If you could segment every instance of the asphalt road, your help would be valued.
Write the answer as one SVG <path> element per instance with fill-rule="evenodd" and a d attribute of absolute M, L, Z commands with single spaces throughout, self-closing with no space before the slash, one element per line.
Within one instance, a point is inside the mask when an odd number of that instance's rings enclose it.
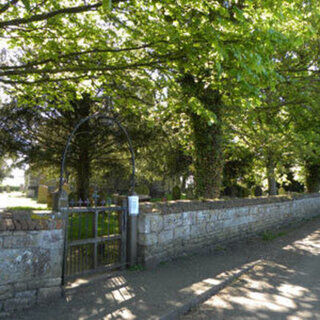
<path fill-rule="evenodd" d="M 233 271 L 249 263 L 258 263 L 252 270 L 248 272 L 190 313 L 182 317 L 183 320 L 214 319 L 256 319 L 267 320 L 286 319 L 290 320 L 301 319 L 320 319 L 320 216 L 310 221 L 302 222 L 284 230 L 279 237 L 265 242 L 260 236 L 231 244 L 212 252 L 188 256 L 163 264 L 152 270 L 136 271 L 127 270 L 110 278 L 104 277 L 81 286 L 76 289 L 68 289 L 64 298 L 48 305 L 36 306 L 31 309 L 14 314 L 14 320 L 105 320 L 109 319 L 142 320 L 156 320 L 184 306 L 188 306 L 192 300 L 202 295 L 208 298 L 212 288 L 230 276 Z M 85 284 L 88 279 L 80 279 Z"/>
<path fill-rule="evenodd" d="M 181 318 L 181 320 L 198 320 L 221 319 L 236 320 L 265 319 L 275 320 L 279 319 L 296 320 L 320 319 L 320 224 L 316 219 L 314 224 L 310 223 L 300 229 L 310 230 L 305 236 L 291 243 L 285 245 L 279 250 L 278 254 L 271 259 L 266 259 L 232 284 Z M 298 233 L 302 230 L 297 230 Z"/>

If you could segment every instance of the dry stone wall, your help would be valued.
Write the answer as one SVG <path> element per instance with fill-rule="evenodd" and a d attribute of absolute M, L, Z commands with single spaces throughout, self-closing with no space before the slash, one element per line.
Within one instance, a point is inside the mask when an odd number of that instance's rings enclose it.
<path fill-rule="evenodd" d="M 26 308 L 38 303 L 47 302 L 61 296 L 61 282 L 62 268 L 63 246 L 63 235 L 62 222 L 58 220 L 53 220 L 49 218 L 33 220 L 23 214 L 17 215 L 7 213 L 1 214 L 0 221 L 0 317 L 11 316 L 14 311 Z"/>
<path fill-rule="evenodd" d="M 320 198 L 319 194 L 290 197 L 281 197 L 224 201 L 179 201 L 167 203 L 151 204 L 152 203 L 142 204 L 138 222 L 138 250 L 139 262 L 147 266 L 153 266 L 163 261 L 188 253 L 209 249 L 227 242 L 230 242 L 256 234 L 269 229 L 278 228 L 291 222 L 315 216 L 320 214 Z"/>

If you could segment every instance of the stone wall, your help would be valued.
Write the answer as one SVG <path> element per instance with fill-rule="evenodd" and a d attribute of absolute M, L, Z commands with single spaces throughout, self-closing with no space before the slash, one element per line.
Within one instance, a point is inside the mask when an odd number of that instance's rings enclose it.
<path fill-rule="evenodd" d="M 47 217 L 40 219 L 32 219 L 23 215 L 6 213 L 1 215 L 0 220 L 0 317 L 9 316 L 12 312 L 29 307 L 37 303 L 47 302 L 54 298 L 61 297 L 61 283 L 62 267 L 63 245 L 63 235 L 62 222 L 58 220 L 53 220 Z"/>
<path fill-rule="evenodd" d="M 215 247 L 224 243 L 238 240 L 261 232 L 265 230 L 277 228 L 294 221 L 312 217 L 320 214 L 320 194 L 315 194 L 292 197 L 275 197 L 248 199 L 242 199 L 226 201 L 180 201 L 152 204 L 142 204 L 138 221 L 138 256 L 139 262 L 147 266 L 153 266 L 161 262 L 184 254 Z"/>

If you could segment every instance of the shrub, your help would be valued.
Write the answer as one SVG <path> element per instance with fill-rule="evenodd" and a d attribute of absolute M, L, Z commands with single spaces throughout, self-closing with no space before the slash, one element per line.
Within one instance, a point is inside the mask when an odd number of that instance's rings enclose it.
<path fill-rule="evenodd" d="M 172 193 L 172 198 L 173 200 L 177 200 L 181 199 L 181 191 L 179 186 L 175 186 L 174 188 L 173 186 Z"/>
<path fill-rule="evenodd" d="M 237 184 L 229 186 L 228 186 L 224 189 L 223 194 L 223 195 L 231 197 L 235 197 L 242 198 L 249 197 L 250 193 L 250 190 L 247 188 Z"/>
<path fill-rule="evenodd" d="M 148 186 L 144 184 L 140 184 L 142 185 L 138 185 L 135 189 L 135 191 L 137 194 L 144 195 L 150 195 L 150 191 Z"/>
<path fill-rule="evenodd" d="M 255 196 L 257 196 L 258 197 L 263 195 L 263 191 L 261 187 L 259 186 L 255 186 L 253 190 L 254 197 Z"/>

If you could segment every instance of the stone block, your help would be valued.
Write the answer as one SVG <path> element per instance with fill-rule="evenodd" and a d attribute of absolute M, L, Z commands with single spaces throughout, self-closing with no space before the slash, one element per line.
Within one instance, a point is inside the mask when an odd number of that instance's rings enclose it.
<path fill-rule="evenodd" d="M 14 290 L 16 292 L 27 291 L 28 289 L 28 282 L 19 282 L 21 281 L 17 282 L 13 284 Z"/>
<path fill-rule="evenodd" d="M 33 300 L 35 298 L 36 294 L 36 290 L 26 290 L 28 291 L 18 292 L 15 294 L 15 298 L 26 299 Z"/>
<path fill-rule="evenodd" d="M 12 312 L 16 310 L 21 310 L 29 307 L 35 304 L 36 302 L 36 292 L 36 290 L 29 291 L 17 293 L 15 297 L 4 301 L 4 311 L 7 312 Z"/>
<path fill-rule="evenodd" d="M 40 288 L 38 291 L 37 303 L 44 303 L 51 302 L 62 297 L 62 288 L 60 287 L 51 287 L 49 288 Z"/>
<path fill-rule="evenodd" d="M 228 214 L 227 214 L 226 210 L 223 210 L 221 209 L 217 211 L 217 217 L 219 218 L 216 218 L 220 221 L 221 220 L 226 220 L 228 218 Z"/>
<path fill-rule="evenodd" d="M 159 233 L 158 238 L 158 242 L 161 246 L 161 244 L 169 242 L 173 240 L 173 229 L 169 230 L 166 231 L 164 229 L 163 231 Z"/>
<path fill-rule="evenodd" d="M 158 234 L 152 233 L 150 234 L 139 234 L 138 240 L 138 244 L 144 246 L 148 246 L 156 244 L 158 240 L 157 235 Z"/>
<path fill-rule="evenodd" d="M 6 312 L 1 312 L 0 310 L 0 319 L 9 319 L 10 313 Z"/>
<path fill-rule="evenodd" d="M 206 226 L 206 233 L 209 234 L 213 233 L 216 229 L 217 223 L 215 222 L 210 222 L 212 223 L 207 223 Z"/>
<path fill-rule="evenodd" d="M 174 231 L 174 239 L 188 239 L 190 236 L 190 226 L 186 225 L 188 226 L 183 226 L 175 228 Z"/>
<path fill-rule="evenodd" d="M 164 226 L 163 216 L 158 215 L 154 215 L 150 217 L 150 224 L 151 232 L 158 232 L 162 230 Z"/>
<path fill-rule="evenodd" d="M 138 232 L 141 233 L 145 234 L 150 233 L 151 229 L 150 228 L 150 218 L 148 216 L 144 215 L 140 215 L 138 218 Z"/>
<path fill-rule="evenodd" d="M 163 218 L 164 230 L 171 230 L 177 227 L 182 225 L 183 221 L 183 217 L 182 213 L 178 213 L 176 214 L 169 214 L 164 216 Z"/>
<path fill-rule="evenodd" d="M 39 277 L 57 277 L 61 275 L 61 265 L 59 266 L 53 261 L 51 257 L 50 250 L 42 248 L 30 248 L 28 249 L 14 249 L 0 250 L 0 283 L 6 283 L 13 282 L 26 281 L 36 279 Z M 56 273 L 60 273 L 58 275 L 54 276 L 51 275 Z M 59 262 L 61 262 L 61 256 Z"/>
<path fill-rule="evenodd" d="M 206 233 L 206 223 L 201 223 L 203 224 L 195 225 L 191 225 L 190 232 L 191 237 L 200 237 L 205 235 Z"/>
<path fill-rule="evenodd" d="M 14 293 L 14 289 L 12 285 L 10 284 L 8 285 L 1 285 L 0 288 L 0 300 L 2 300 L 7 299 L 12 297 Z"/>
<path fill-rule="evenodd" d="M 207 212 L 209 213 L 211 217 L 210 221 L 213 222 L 219 221 L 218 220 L 218 210 L 211 210 Z"/>
<path fill-rule="evenodd" d="M 182 225 L 187 226 L 185 225 L 190 225 L 195 224 L 196 216 L 196 212 L 183 212 L 182 215 Z"/>
<path fill-rule="evenodd" d="M 64 246 L 63 245 L 63 230 L 61 229 L 56 229 L 54 230 L 47 230 L 37 231 L 36 234 L 37 242 L 42 248 L 46 248 L 50 249 L 60 247 Z"/>
<path fill-rule="evenodd" d="M 14 233 L 12 235 L 3 237 L 3 248 L 6 249 L 29 248 L 28 247 L 36 246 L 37 244 L 37 239 L 36 239 L 31 235 L 26 232 L 21 232 L 21 230 L 18 234 Z"/>
<path fill-rule="evenodd" d="M 27 285 L 27 286 L 29 290 L 44 287 L 56 287 L 61 285 L 62 278 L 51 278 L 47 279 L 45 278 L 43 279 L 36 279 L 28 282 Z"/>

